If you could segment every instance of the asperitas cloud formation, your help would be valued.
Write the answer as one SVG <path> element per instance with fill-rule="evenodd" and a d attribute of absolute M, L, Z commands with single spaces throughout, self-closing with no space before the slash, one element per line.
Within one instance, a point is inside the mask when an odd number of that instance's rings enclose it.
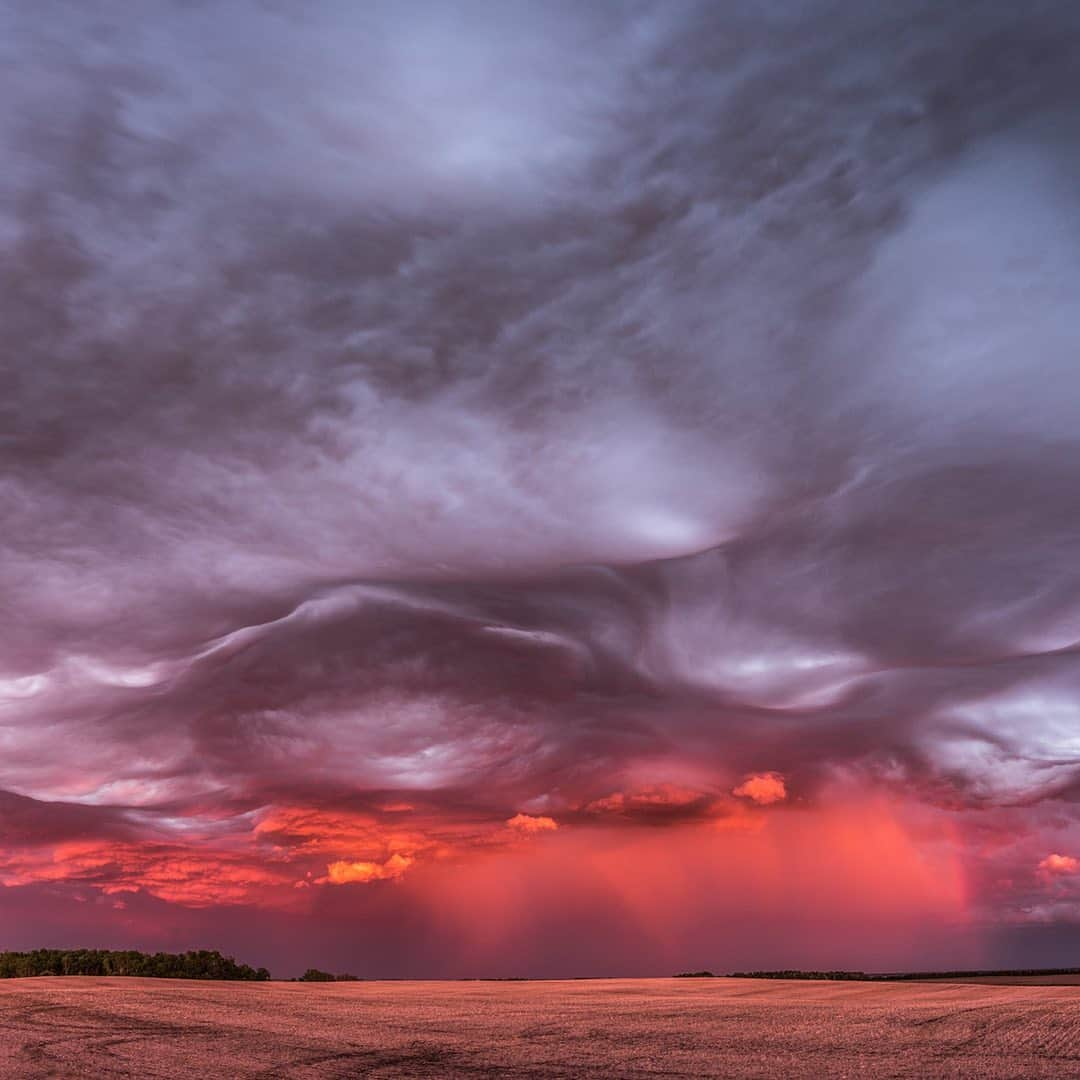
<path fill-rule="evenodd" d="M 1079 9 L 1065 3 L 636 3 L 144 3 L 0 4 L 5 168 L 0 176 L 0 605 L 0 919 L 28 944 L 219 942 L 238 950 L 281 930 L 277 960 L 337 954 L 380 974 L 666 972 L 671 965 L 837 961 L 890 967 L 906 956 L 1033 963 L 1080 926 L 1080 302 Z"/>

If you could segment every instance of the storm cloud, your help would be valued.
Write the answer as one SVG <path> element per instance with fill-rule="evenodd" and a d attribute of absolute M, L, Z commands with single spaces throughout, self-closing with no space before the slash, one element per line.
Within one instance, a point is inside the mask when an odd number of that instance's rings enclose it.
<path fill-rule="evenodd" d="M 436 867 L 553 856 L 556 845 L 656 843 L 657 829 L 748 834 L 874 791 L 953 853 L 969 913 L 989 926 L 1052 922 L 1067 936 L 1080 918 L 1075 866 L 1080 785 L 1080 299 L 1080 11 L 1065 3 L 632 3 L 145 3 L 101 3 L 2 4 L 5 172 L 0 177 L 0 605 L 0 906 L 35 888 L 196 909 L 245 903 L 295 917 L 337 897 L 401 890 Z"/>

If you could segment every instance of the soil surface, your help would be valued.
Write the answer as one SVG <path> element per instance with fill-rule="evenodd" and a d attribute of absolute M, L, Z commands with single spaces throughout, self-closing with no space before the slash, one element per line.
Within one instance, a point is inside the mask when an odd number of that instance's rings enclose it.
<path fill-rule="evenodd" d="M 366 982 L 349 984 L 229 983 L 78 977 L 0 981 L 0 1077 L 242 1078 L 331 1077 L 513 1077 L 548 1078 L 725 1077 L 730 1078 L 857 1077 L 1080 1078 L 1080 987 L 1064 985 L 981 985 L 941 982 L 879 984 L 737 979 L 680 979 L 517 982 Z"/>

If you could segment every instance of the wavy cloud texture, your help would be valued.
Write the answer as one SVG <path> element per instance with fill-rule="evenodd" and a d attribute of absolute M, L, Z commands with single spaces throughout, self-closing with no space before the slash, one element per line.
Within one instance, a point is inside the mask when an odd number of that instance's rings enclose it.
<path fill-rule="evenodd" d="M 323 3 L 294 9 L 274 4 L 58 3 L 0 5 L 5 168 L 0 179 L 0 605 L 0 907 L 45 928 L 51 904 L 86 904 L 101 934 L 150 935 L 161 903 L 176 927 L 213 926 L 246 941 L 232 905 L 303 923 L 342 897 L 446 950 L 440 971 L 464 970 L 453 921 L 428 911 L 426 890 L 477 907 L 436 880 L 459 872 L 501 896 L 498 874 L 563 858 L 579 928 L 623 927 L 580 961 L 609 969 L 631 932 L 632 875 L 603 861 L 628 843 L 675 881 L 658 829 L 692 862 L 741 851 L 750 878 L 800 902 L 777 842 L 817 819 L 842 848 L 833 871 L 859 877 L 858 839 L 839 830 L 839 808 L 880 798 L 925 928 L 943 915 L 982 927 L 1075 927 L 1080 911 L 1074 866 L 1080 774 L 1080 373 L 1080 204 L 1073 104 L 1080 89 L 1079 12 L 1066 3 L 726 4 Z M 644 967 L 723 948 L 688 885 L 670 886 L 668 918 L 700 929 Z M 917 867 L 920 847 L 946 868 L 936 886 Z M 748 856 L 750 837 L 776 856 L 768 871 Z"/>

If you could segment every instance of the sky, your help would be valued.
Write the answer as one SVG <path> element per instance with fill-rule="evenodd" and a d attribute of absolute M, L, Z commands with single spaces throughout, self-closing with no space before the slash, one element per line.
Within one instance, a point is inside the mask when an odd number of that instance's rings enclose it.
<path fill-rule="evenodd" d="M 1080 9 L 1068 3 L 809 0 L 220 2 L 0 1 L 0 279 L 0 947 L 216 948 L 289 977 L 312 965 L 365 976 L 662 975 L 690 968 L 1080 966 L 1080 365 Z"/>

